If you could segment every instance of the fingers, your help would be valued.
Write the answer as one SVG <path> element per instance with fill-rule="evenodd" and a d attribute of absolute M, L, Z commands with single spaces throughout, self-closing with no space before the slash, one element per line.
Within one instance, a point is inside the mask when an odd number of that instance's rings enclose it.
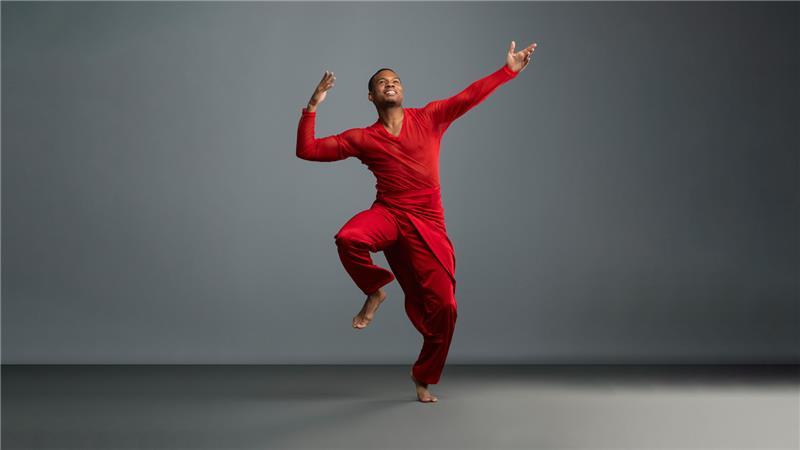
<path fill-rule="evenodd" d="M 319 89 L 326 90 L 333 86 L 335 80 L 335 76 L 333 72 L 326 70 L 319 84 Z"/>
<path fill-rule="evenodd" d="M 331 71 L 326 70 L 321 80 L 321 82 L 324 82 L 330 80 L 331 78 L 335 79 L 334 73 Z"/>
<path fill-rule="evenodd" d="M 524 49 L 525 50 L 521 51 L 527 55 L 529 55 L 533 53 L 537 45 L 535 42 Z"/>
<path fill-rule="evenodd" d="M 532 54 L 537 46 L 537 43 L 534 42 L 527 47 L 523 49 L 518 52 L 515 52 L 515 41 L 512 40 L 509 49 L 509 54 L 512 54 L 515 58 L 519 59 L 530 60 Z"/>
<path fill-rule="evenodd" d="M 537 45 L 536 43 L 533 43 L 527 47 L 523 50 L 518 53 L 519 56 L 526 61 L 530 61 L 531 58 L 533 53 L 534 52 Z"/>

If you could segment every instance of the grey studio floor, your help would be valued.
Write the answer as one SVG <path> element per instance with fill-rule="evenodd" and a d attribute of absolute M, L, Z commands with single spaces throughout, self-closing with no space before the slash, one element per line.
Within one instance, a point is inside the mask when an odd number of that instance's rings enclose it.
<path fill-rule="evenodd" d="M 439 398 L 438 404 L 417 403 L 406 365 L 224 365 L 4 365 L 2 369 L 2 448 L 150 449 L 395 448 L 424 449 L 442 448 L 667 449 L 797 449 L 800 438 L 800 365 L 452 365 L 446 367 L 441 382 L 431 388 Z"/>

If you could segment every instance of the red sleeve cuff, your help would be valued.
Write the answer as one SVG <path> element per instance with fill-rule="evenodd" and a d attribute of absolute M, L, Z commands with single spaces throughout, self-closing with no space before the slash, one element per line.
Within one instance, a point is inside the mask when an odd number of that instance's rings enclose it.
<path fill-rule="evenodd" d="M 512 77 L 514 77 L 519 74 L 519 72 L 515 72 L 508 68 L 508 67 L 505 63 L 502 68 L 504 72 L 508 75 Z"/>
<path fill-rule="evenodd" d="M 316 113 L 316 111 L 309 111 L 308 112 L 307 107 L 303 107 L 301 111 L 302 114 L 307 115 L 315 115 Z"/>

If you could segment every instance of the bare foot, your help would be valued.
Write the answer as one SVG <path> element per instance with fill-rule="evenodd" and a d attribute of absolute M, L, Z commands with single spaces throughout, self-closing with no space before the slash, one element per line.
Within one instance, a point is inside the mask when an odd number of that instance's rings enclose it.
<path fill-rule="evenodd" d="M 380 305 L 385 299 L 387 295 L 381 287 L 380 289 L 368 296 L 361 310 L 353 319 L 353 327 L 357 329 L 363 329 L 370 323 L 373 318 L 375 313 Z"/>
<path fill-rule="evenodd" d="M 419 402 L 430 403 L 437 402 L 438 398 L 429 392 L 427 388 L 429 384 L 419 382 L 413 375 L 413 369 L 410 375 L 416 386 L 416 390 Z"/>

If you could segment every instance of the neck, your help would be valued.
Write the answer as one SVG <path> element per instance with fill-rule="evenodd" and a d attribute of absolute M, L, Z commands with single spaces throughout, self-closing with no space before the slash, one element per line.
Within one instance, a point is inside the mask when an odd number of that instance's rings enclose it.
<path fill-rule="evenodd" d="M 383 108 L 378 108 L 379 121 L 388 126 L 400 124 L 403 120 L 404 116 L 404 108 L 400 105 L 394 105 Z"/>

